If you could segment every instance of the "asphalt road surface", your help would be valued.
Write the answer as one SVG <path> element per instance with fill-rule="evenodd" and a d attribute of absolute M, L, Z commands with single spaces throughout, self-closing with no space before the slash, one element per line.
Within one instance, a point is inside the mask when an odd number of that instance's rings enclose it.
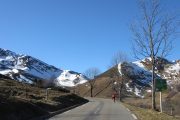
<path fill-rule="evenodd" d="M 137 118 L 134 118 L 131 112 L 129 112 L 127 108 L 126 108 L 118 102 L 115 102 L 115 104 L 112 100 L 108 99 L 95 98 L 93 99 L 88 99 L 91 101 L 81 106 L 65 112 L 61 114 L 59 114 L 51 118 L 48 119 L 50 120 L 134 120 Z"/>

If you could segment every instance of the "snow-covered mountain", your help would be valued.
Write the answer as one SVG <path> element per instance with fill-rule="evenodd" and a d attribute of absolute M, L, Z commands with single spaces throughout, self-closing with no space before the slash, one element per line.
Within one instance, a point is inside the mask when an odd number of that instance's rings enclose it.
<path fill-rule="evenodd" d="M 121 75 L 127 76 L 125 77 L 129 79 L 123 82 L 125 82 L 125 87 L 127 92 L 133 93 L 137 96 L 142 97 L 144 97 L 144 92 L 148 89 L 146 88 L 150 88 L 151 84 L 151 72 L 146 69 L 141 63 L 142 62 L 137 61 L 135 62 L 127 62 L 121 63 L 118 65 L 118 69 Z"/>
<path fill-rule="evenodd" d="M 86 77 L 79 73 L 73 71 L 67 70 L 62 70 L 55 67 L 51 65 L 49 65 L 33 57 L 27 55 L 23 55 L 17 54 L 9 50 L 5 50 L 0 48 L 0 74 L 11 77 L 13 79 L 30 83 L 37 82 L 35 81 L 41 80 L 45 81 L 47 83 L 51 82 L 55 82 L 57 86 L 65 86 L 70 87 L 87 82 L 87 81 Z"/>
<path fill-rule="evenodd" d="M 139 61 L 131 62 L 127 62 L 121 63 L 118 65 L 118 69 L 120 73 L 120 74 L 124 74 L 126 77 L 127 78 L 130 80 L 125 82 L 126 89 L 126 91 L 131 92 L 132 92 L 137 96 L 143 97 L 144 93 L 144 92 L 148 92 L 151 88 L 151 74 L 152 76 L 151 67 L 151 60 L 150 58 L 146 58 L 144 59 Z M 166 79 L 169 86 L 172 86 L 176 84 L 180 84 L 180 60 L 173 62 L 167 61 L 169 60 L 163 59 L 158 57 L 156 60 L 156 69 L 155 74 L 156 72 L 156 78 L 159 78 Z"/>
<path fill-rule="evenodd" d="M 166 66 L 163 73 L 162 72 L 162 77 L 168 80 L 168 83 L 173 85 L 174 84 L 180 84 L 180 60 L 178 60 L 172 63 L 173 64 L 166 65 Z"/>
<path fill-rule="evenodd" d="M 63 71 L 57 78 L 58 81 L 57 82 L 56 81 L 57 85 L 61 85 L 69 87 L 72 87 L 79 84 L 83 84 L 83 83 L 87 82 L 87 78 L 83 75 L 79 73 L 73 71 L 67 70 L 63 70 Z"/>
<path fill-rule="evenodd" d="M 157 57 L 156 60 L 156 66 L 155 71 L 157 75 L 164 79 L 166 79 L 169 85 L 178 84 L 180 84 L 180 60 L 172 61 L 168 61 L 168 60 L 163 58 Z M 139 66 L 149 71 L 151 71 L 151 59 L 149 58 L 147 58 L 140 61 L 137 61 L 138 64 L 139 62 Z"/>

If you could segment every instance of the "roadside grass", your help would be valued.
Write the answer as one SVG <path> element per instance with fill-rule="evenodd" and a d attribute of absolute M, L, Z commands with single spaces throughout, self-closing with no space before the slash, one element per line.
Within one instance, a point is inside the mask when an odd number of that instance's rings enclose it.
<path fill-rule="evenodd" d="M 151 109 L 146 109 L 133 106 L 129 105 L 124 103 L 124 105 L 128 108 L 137 116 L 138 120 L 180 120 L 180 118 L 176 118 L 172 116 L 168 115 L 167 114 L 154 111 L 150 110 Z"/>

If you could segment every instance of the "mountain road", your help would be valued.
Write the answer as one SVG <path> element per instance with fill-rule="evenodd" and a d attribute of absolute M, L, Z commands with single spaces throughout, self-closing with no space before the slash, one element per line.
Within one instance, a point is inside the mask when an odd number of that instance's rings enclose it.
<path fill-rule="evenodd" d="M 83 105 L 65 112 L 61 114 L 56 115 L 51 118 L 48 119 L 51 120 L 133 120 L 137 119 L 134 114 L 133 114 L 119 102 L 115 102 L 115 103 L 111 100 L 110 99 L 94 98 L 88 98 L 89 100 L 89 102 Z"/>

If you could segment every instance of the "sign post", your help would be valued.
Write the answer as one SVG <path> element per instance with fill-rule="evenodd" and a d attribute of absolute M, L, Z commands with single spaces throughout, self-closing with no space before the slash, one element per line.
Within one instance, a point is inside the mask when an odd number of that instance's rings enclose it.
<path fill-rule="evenodd" d="M 165 79 L 156 79 L 156 91 L 159 91 L 160 95 L 159 93 L 160 97 L 160 112 L 162 113 L 163 112 L 162 103 L 162 91 L 163 91 L 167 89 L 167 83 Z"/>

